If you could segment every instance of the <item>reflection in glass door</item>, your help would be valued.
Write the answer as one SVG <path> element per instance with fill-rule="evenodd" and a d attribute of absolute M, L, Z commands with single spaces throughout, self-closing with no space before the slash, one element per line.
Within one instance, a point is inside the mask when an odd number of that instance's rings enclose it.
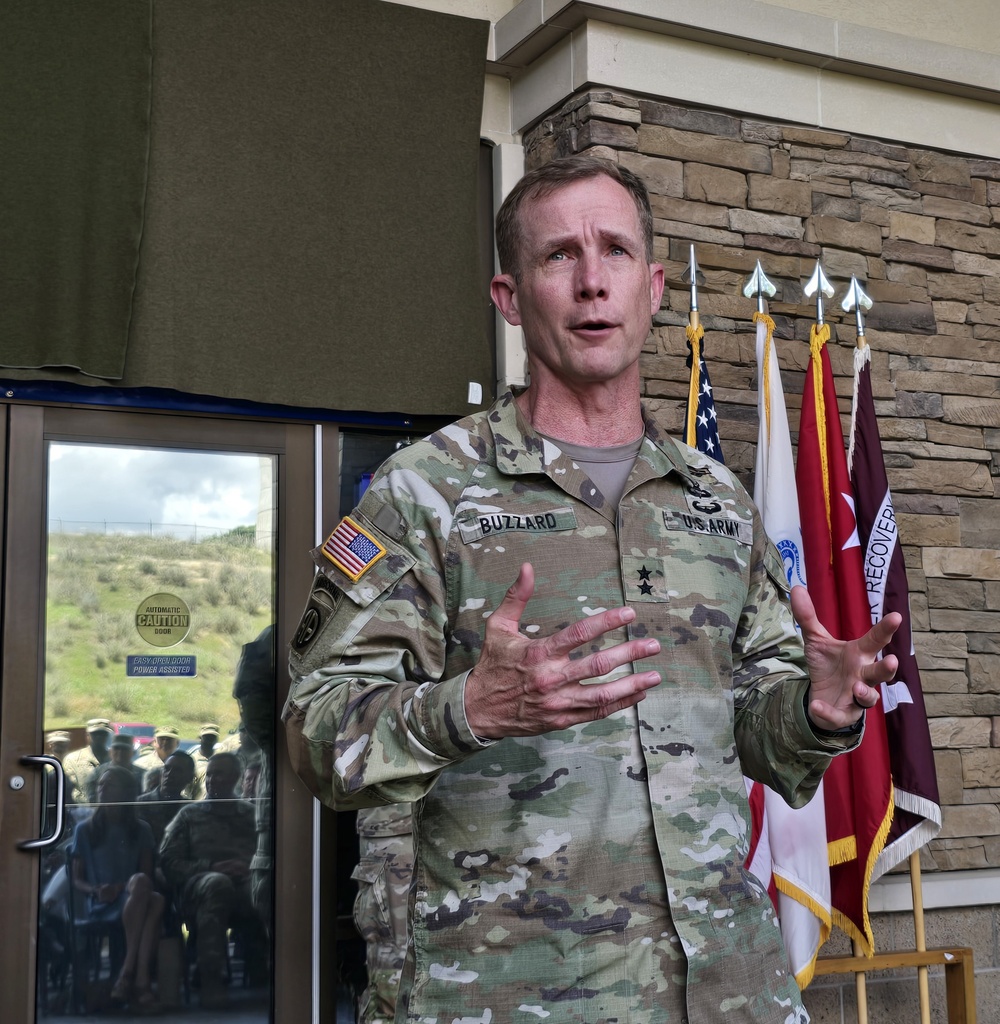
<path fill-rule="evenodd" d="M 65 778 L 65 812 L 59 842 L 42 851 L 39 907 L 37 1004 L 39 1017 L 56 1020 L 86 1013 L 91 1021 L 154 1012 L 163 1020 L 198 1019 L 203 1010 L 228 1009 L 227 1020 L 256 1024 L 270 1019 L 272 964 L 272 800 L 275 688 L 275 456 L 54 442 L 48 444 L 43 724 L 47 754 L 60 761 Z M 56 766 L 46 766 L 45 835 L 56 826 Z"/>

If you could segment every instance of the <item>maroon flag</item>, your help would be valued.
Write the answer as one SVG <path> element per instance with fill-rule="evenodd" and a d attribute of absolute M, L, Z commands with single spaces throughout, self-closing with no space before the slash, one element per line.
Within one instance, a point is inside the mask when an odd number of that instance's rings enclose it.
<path fill-rule="evenodd" d="M 829 326 L 814 325 L 810 334 L 810 364 L 807 371 L 802 406 L 796 476 L 808 586 L 819 619 L 832 635 L 847 640 L 864 636 L 871 624 L 851 487 L 828 349 Z M 834 758 L 824 777 L 833 922 L 858 942 L 865 955 L 873 953 L 873 940 L 868 911 L 868 896 L 876 862 L 883 848 L 892 817 L 892 784 L 882 708 L 877 704 L 867 712 L 863 741 L 854 751 Z"/>
<path fill-rule="evenodd" d="M 918 667 L 913 652 L 907 577 L 879 435 L 871 383 L 870 349 L 864 343 L 855 351 L 855 381 L 850 444 L 850 472 L 855 497 L 858 532 L 863 551 L 866 583 L 872 623 L 892 611 L 900 612 L 904 621 L 882 654 L 894 654 L 900 666 L 892 683 L 882 685 L 882 701 L 894 790 L 895 811 L 887 842 L 877 860 L 873 880 L 897 865 L 939 833 L 942 819 L 934 761 Z"/>

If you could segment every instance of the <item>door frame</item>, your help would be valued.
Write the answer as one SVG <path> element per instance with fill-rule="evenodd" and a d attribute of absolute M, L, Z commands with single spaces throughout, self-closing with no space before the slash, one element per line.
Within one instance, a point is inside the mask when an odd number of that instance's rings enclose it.
<path fill-rule="evenodd" d="M 34 1021 L 38 893 L 40 857 L 17 849 L 17 842 L 37 836 L 41 826 L 42 772 L 20 764 L 21 756 L 43 753 L 45 577 L 47 441 L 59 440 L 205 451 L 243 451 L 276 456 L 278 508 L 276 542 L 276 717 L 286 697 L 289 683 L 282 659 L 311 583 L 312 567 L 306 552 L 314 545 L 317 500 L 316 431 L 312 423 L 176 413 L 0 402 L 0 442 L 9 457 L 0 460 L 0 480 L 3 484 L 3 579 L 0 591 L 0 879 L 0 917 L 9 933 L 0 953 L 0 984 L 13 1020 Z M 275 745 L 273 999 L 275 1024 L 298 1024 L 315 1018 L 313 929 L 304 925 L 315 917 L 313 890 L 315 834 L 314 800 L 291 770 L 283 730 L 276 728 Z M 17 774 L 25 780 L 23 788 L 13 791 L 9 781 Z M 324 463 L 337 454 L 334 442 L 324 454 Z M 335 442 L 336 430 L 322 433 Z"/>

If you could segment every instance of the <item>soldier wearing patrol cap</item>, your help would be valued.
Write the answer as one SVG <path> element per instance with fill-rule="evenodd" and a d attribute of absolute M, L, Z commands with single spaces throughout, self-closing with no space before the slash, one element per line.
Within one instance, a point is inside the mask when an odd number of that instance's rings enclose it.
<path fill-rule="evenodd" d="M 136 760 L 136 764 L 145 769 L 162 766 L 165 761 L 179 746 L 179 733 L 176 727 L 170 726 L 158 726 L 155 730 L 152 744 L 147 745 Z"/>
<path fill-rule="evenodd" d="M 96 769 L 110 760 L 109 744 L 114 733 L 109 719 L 103 718 L 95 718 L 88 721 L 86 726 L 88 745 L 66 754 L 63 760 L 63 768 L 66 780 L 68 802 L 79 803 L 92 803 L 96 801 L 96 793 L 93 786 Z"/>
<path fill-rule="evenodd" d="M 141 792 L 144 787 L 145 769 L 133 763 L 135 748 L 134 736 L 123 733 L 117 733 L 111 741 L 109 748 L 110 761 L 96 769 L 91 783 L 94 798 L 96 802 L 97 790 L 102 774 L 109 770 L 112 765 L 117 765 L 128 769 L 134 777 L 136 785 L 136 791 Z"/>
<path fill-rule="evenodd" d="M 45 751 L 48 755 L 56 757 L 61 762 L 67 754 L 71 738 L 68 732 L 61 730 L 55 730 L 46 734 L 45 739 Z"/>
<path fill-rule="evenodd" d="M 500 266 L 490 293 L 503 316 L 524 330 L 531 384 L 389 458 L 356 508 L 312 554 L 319 570 L 289 657 L 293 683 L 284 713 L 289 752 L 298 774 L 321 799 L 340 810 L 414 800 L 415 862 L 410 898 L 409 941 L 396 1020 L 556 1021 L 715 1024 L 801 1024 L 808 1019 L 786 957 L 767 891 L 744 867 L 750 819 L 743 774 L 768 784 L 796 807 L 811 799 L 831 758 L 861 742 L 863 715 L 897 667 L 893 657 L 876 660 L 900 620 L 890 615 L 860 639 L 841 643 L 824 630 L 803 587 L 790 596 L 782 564 L 746 491 L 723 465 L 669 437 L 642 400 L 639 361 L 663 293 L 665 269 L 653 261 L 653 217 L 645 185 L 625 166 L 580 154 L 530 171 L 505 199 L 496 221 Z M 709 490 L 712 524 L 694 523 L 693 506 Z"/>
<path fill-rule="evenodd" d="M 203 799 L 205 795 L 204 778 L 209 759 L 216 750 L 220 735 L 220 727 L 215 723 L 204 723 L 199 730 L 199 748 L 191 752 L 195 767 L 195 777 L 191 788 L 195 799 Z"/>

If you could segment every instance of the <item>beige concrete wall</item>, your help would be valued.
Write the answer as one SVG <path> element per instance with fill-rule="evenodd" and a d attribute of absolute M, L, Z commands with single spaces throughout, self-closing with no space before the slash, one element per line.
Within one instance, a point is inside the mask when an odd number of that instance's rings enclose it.
<path fill-rule="evenodd" d="M 1000 55 L 1000 5 L 994 0 L 880 0 L 876 3 L 866 0 L 766 0 L 769 5 L 921 39 Z"/>

